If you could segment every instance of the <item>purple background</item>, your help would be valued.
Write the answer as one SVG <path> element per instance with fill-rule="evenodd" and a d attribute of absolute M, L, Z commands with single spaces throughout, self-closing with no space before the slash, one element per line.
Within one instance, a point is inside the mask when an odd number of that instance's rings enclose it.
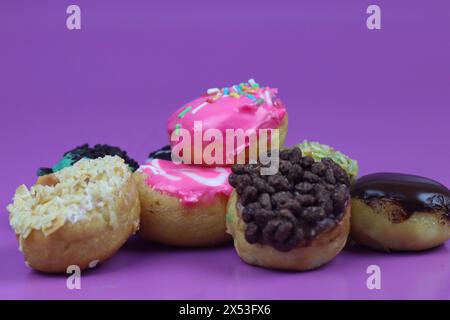
<path fill-rule="evenodd" d="M 253 77 L 260 83 L 278 87 L 291 116 L 287 144 L 294 144 L 306 138 L 327 143 L 359 160 L 361 174 L 379 171 L 398 171 L 428 176 L 450 186 L 449 158 L 450 80 L 450 1 L 318 1 L 267 2 L 224 1 L 180 2 L 133 1 L 74 1 L 82 9 L 82 31 L 68 31 L 65 26 L 66 8 L 73 1 L 0 1 L 0 133 L 1 137 L 0 224 L 0 298 L 237 298 L 338 298 L 450 298 L 450 244 L 423 253 L 399 254 L 381 254 L 358 248 L 344 251 L 330 264 L 316 271 L 305 273 L 278 272 L 252 267 L 241 262 L 231 246 L 209 249 L 183 249 L 159 247 L 135 239 L 129 242 L 116 256 L 93 271 L 83 273 L 81 290 L 66 290 L 66 276 L 50 276 L 34 272 L 26 267 L 8 223 L 6 207 L 19 183 L 34 183 L 36 167 L 52 165 L 64 151 L 84 142 L 118 144 L 141 162 L 151 150 L 167 143 L 165 124 L 170 113 L 208 88 L 241 82 Z M 366 9 L 373 2 L 382 7 L 382 30 L 369 31 L 365 26 Z M 382 290 L 366 289 L 366 267 L 372 264 L 381 265 Z"/>

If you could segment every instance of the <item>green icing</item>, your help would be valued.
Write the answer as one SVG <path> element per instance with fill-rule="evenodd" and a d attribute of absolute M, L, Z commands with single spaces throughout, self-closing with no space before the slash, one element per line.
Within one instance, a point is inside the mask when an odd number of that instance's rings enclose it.
<path fill-rule="evenodd" d="M 73 160 L 70 154 L 68 154 L 62 158 L 59 162 L 52 167 L 53 171 L 56 172 L 61 170 L 72 165 L 73 164 Z"/>
<path fill-rule="evenodd" d="M 226 221 L 231 222 L 233 221 L 233 214 L 229 211 L 228 213 L 227 211 L 226 217 Z"/>
<path fill-rule="evenodd" d="M 349 157 L 327 145 L 305 140 L 300 144 L 296 145 L 302 150 L 303 155 L 307 156 L 311 156 L 316 162 L 326 157 L 330 158 L 344 169 L 349 175 L 351 180 L 354 181 L 358 174 L 358 162 L 355 160 Z"/>

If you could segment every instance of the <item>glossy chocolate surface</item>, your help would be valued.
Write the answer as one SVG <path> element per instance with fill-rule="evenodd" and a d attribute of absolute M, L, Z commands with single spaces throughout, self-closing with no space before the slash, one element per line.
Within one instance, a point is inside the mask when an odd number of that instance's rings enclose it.
<path fill-rule="evenodd" d="M 408 217 L 415 212 L 441 212 L 445 217 L 450 219 L 450 190 L 445 186 L 431 179 L 419 176 L 397 173 L 376 173 L 361 177 L 356 182 L 352 188 L 351 193 L 352 197 L 359 198 L 370 205 L 371 201 L 384 200 L 388 200 L 393 201 L 402 207 Z"/>

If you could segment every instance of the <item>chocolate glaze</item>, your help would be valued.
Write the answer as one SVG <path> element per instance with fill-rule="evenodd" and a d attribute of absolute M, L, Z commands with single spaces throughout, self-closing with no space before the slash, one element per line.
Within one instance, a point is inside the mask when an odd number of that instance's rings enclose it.
<path fill-rule="evenodd" d="M 171 161 L 171 149 L 170 145 L 167 145 L 155 151 L 151 152 L 149 156 L 148 155 L 148 160 L 155 159 L 159 159 Z"/>
<path fill-rule="evenodd" d="M 351 197 L 359 198 L 369 205 L 374 201 L 381 200 L 388 200 L 393 201 L 403 208 L 405 214 L 404 219 L 408 218 L 415 212 L 440 212 L 448 219 L 450 219 L 450 190 L 443 185 L 431 179 L 413 175 L 397 173 L 377 173 L 360 177 L 351 189 Z"/>

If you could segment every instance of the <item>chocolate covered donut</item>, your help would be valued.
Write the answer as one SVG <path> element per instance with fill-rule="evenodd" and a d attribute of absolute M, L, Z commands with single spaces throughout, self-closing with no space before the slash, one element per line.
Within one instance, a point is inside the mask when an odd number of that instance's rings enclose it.
<path fill-rule="evenodd" d="M 227 229 L 233 236 L 236 249 L 241 258 L 248 263 L 270 268 L 297 270 L 306 270 L 316 268 L 330 261 L 345 246 L 350 226 L 349 175 L 345 170 L 330 158 L 326 157 L 316 161 L 310 156 L 303 156 L 300 147 L 280 151 L 280 161 L 279 172 L 274 175 L 261 175 L 262 165 L 233 165 L 229 181 L 235 190 L 228 204 Z"/>
<path fill-rule="evenodd" d="M 351 189 L 352 201 L 352 225 L 351 234 L 353 239 L 357 242 L 379 250 L 422 250 L 434 247 L 443 243 L 450 237 L 450 192 L 447 187 L 431 179 L 413 175 L 397 173 L 376 173 L 359 178 Z"/>

